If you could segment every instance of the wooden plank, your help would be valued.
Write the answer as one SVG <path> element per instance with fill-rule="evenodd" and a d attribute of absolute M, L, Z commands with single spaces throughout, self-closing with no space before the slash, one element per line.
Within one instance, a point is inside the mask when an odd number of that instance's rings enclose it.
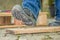
<path fill-rule="evenodd" d="M 5 26 L 0 26 L 0 30 L 2 28 L 15 28 L 20 27 L 24 27 L 26 25 L 3 25 Z"/>
<path fill-rule="evenodd" d="M 10 25 L 11 23 L 11 16 L 7 16 L 7 18 L 5 15 L 4 20 L 4 25 Z"/>
<path fill-rule="evenodd" d="M 50 0 L 42 0 L 42 7 L 41 7 L 43 12 L 48 12 L 49 10 L 48 11 L 49 7 L 49 2 L 48 1 Z"/>
<path fill-rule="evenodd" d="M 0 17 L 0 25 L 4 25 L 4 17 Z"/>
<path fill-rule="evenodd" d="M 10 13 L 0 13 L 0 16 L 12 16 L 12 14 Z"/>
<path fill-rule="evenodd" d="M 14 29 L 7 29 L 6 32 L 12 34 L 24 34 L 28 33 L 28 34 L 32 33 L 36 33 L 47 32 L 59 32 L 60 30 L 60 26 L 58 27 L 38 27 L 30 28 L 26 28 Z"/>
<path fill-rule="evenodd" d="M 48 25 L 47 13 L 49 12 L 40 12 L 36 23 L 37 26 L 41 26 L 44 25 L 44 26 Z"/>

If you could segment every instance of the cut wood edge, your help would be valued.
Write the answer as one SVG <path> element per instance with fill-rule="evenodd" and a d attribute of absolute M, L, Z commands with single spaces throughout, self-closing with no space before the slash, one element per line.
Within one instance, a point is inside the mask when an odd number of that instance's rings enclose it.
<path fill-rule="evenodd" d="M 0 26 L 0 30 L 2 28 L 12 28 L 23 27 L 27 25 L 3 25 L 5 26 Z"/>
<path fill-rule="evenodd" d="M 12 14 L 10 13 L 0 13 L 0 16 L 12 16 Z"/>
<path fill-rule="evenodd" d="M 26 28 L 14 29 L 8 29 L 7 28 L 6 33 L 11 34 L 27 34 L 34 33 L 38 33 L 51 32 L 60 32 L 60 27 L 36 27 L 34 28 Z"/>
<path fill-rule="evenodd" d="M 47 14 L 49 12 L 39 12 L 39 14 L 36 24 L 38 26 L 45 25 L 43 26 L 48 25 Z"/>

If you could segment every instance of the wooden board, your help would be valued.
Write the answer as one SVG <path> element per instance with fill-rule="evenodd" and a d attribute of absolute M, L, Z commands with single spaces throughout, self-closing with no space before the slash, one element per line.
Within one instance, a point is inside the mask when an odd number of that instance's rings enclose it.
<path fill-rule="evenodd" d="M 26 25 L 3 25 L 5 26 L 0 26 L 0 30 L 2 28 L 13 28 L 24 27 Z"/>
<path fill-rule="evenodd" d="M 49 12 L 40 12 L 36 23 L 37 26 L 43 26 L 44 24 L 44 26 L 48 25 L 48 21 L 47 14 Z"/>
<path fill-rule="evenodd" d="M 4 25 L 4 17 L 0 17 L 0 25 Z"/>
<path fill-rule="evenodd" d="M 12 14 L 10 13 L 0 13 L 0 16 L 12 16 Z"/>
<path fill-rule="evenodd" d="M 4 19 L 3 23 L 4 21 L 4 25 L 10 25 L 11 23 L 11 16 L 5 16 L 4 18 L 2 17 Z"/>
<path fill-rule="evenodd" d="M 28 33 L 28 34 L 32 33 L 36 33 L 49 32 L 60 32 L 60 26 L 58 27 L 38 27 L 30 28 L 26 28 L 14 29 L 8 29 L 7 28 L 6 33 L 15 34 L 24 34 Z"/>

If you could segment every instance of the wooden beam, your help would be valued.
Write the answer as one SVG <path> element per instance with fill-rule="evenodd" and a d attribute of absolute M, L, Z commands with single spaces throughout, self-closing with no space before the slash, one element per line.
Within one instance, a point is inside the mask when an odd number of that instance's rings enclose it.
<path fill-rule="evenodd" d="M 40 11 L 36 24 L 38 26 L 44 26 L 48 25 L 48 20 L 47 16 L 48 12 L 42 12 Z"/>
<path fill-rule="evenodd" d="M 28 33 L 26 34 L 35 33 L 48 32 L 59 32 L 60 30 L 60 26 L 58 27 L 38 27 L 30 28 L 26 28 L 14 29 L 8 29 L 7 28 L 6 33 L 15 34 L 24 34 Z"/>
<path fill-rule="evenodd" d="M 0 30 L 2 28 L 13 28 L 24 27 L 26 25 L 3 25 L 5 26 L 0 26 Z"/>
<path fill-rule="evenodd" d="M 0 13 L 0 16 L 12 16 L 12 14 L 10 13 Z"/>

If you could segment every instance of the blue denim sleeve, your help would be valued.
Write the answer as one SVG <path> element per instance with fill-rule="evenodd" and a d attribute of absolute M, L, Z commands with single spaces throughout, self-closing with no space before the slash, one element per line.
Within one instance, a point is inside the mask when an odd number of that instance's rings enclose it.
<path fill-rule="evenodd" d="M 23 8 L 27 8 L 28 9 L 32 12 L 35 17 L 36 18 L 37 18 L 39 13 L 40 7 L 40 0 L 23 0 L 22 5 Z"/>

